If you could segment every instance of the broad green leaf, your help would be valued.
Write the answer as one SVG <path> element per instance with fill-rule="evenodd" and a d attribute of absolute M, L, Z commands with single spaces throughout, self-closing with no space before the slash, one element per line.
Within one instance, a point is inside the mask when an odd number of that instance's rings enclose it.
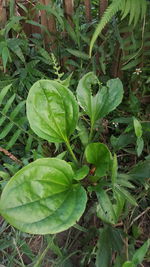
<path fill-rule="evenodd" d="M 85 153 L 87 161 L 92 164 L 96 166 L 96 170 L 95 175 L 100 177 L 105 176 L 108 171 L 110 167 L 111 159 L 111 154 L 109 150 L 106 145 L 105 145 L 101 143 L 90 143 L 86 148 Z"/>
<path fill-rule="evenodd" d="M 96 193 L 98 200 L 99 203 L 97 207 L 97 216 L 101 218 L 103 221 L 111 224 L 115 224 L 117 222 L 117 218 L 115 212 L 115 211 L 108 195 L 105 190 L 104 191 L 101 187 Z"/>
<path fill-rule="evenodd" d="M 55 81 L 45 80 L 40 80 L 33 85 L 30 90 L 27 100 L 27 116 L 31 127 L 34 132 L 40 137 L 50 142 L 66 142 L 70 136 L 75 130 L 78 119 L 78 106 L 76 101 L 71 91 L 67 88 L 59 83 Z"/>
<path fill-rule="evenodd" d="M 135 253 L 133 256 L 132 261 L 136 266 L 141 263 L 143 262 L 141 261 L 143 261 L 146 254 L 150 246 L 150 239 L 148 239 Z"/>
<path fill-rule="evenodd" d="M 105 116 L 110 112 L 116 108 L 121 102 L 123 97 L 123 87 L 121 82 L 118 78 L 116 79 L 109 80 L 106 87 L 103 86 L 100 90 L 99 88 L 98 91 L 96 94 L 92 94 L 92 86 L 98 85 L 98 88 L 100 84 L 100 83 L 98 79 L 94 73 L 90 72 L 89 72 L 80 79 L 77 89 L 77 97 L 79 105 L 82 107 L 85 112 L 90 118 L 92 127 L 94 127 L 95 122 L 99 119 Z"/>
<path fill-rule="evenodd" d="M 101 108 L 100 115 L 102 117 L 106 116 L 108 114 L 112 111 L 122 102 L 123 94 L 123 85 L 120 79 L 118 78 L 114 79 L 112 79 L 108 81 L 106 85 L 108 87 L 103 87 L 101 91 L 101 94 L 104 96 L 106 96 L 106 100 L 103 102 L 102 102 L 103 104 Z"/>
<path fill-rule="evenodd" d="M 78 135 L 80 139 L 82 144 L 83 144 L 84 147 L 86 147 L 89 141 L 88 130 L 86 126 L 84 124 L 82 120 L 79 120 L 78 124 L 76 128 L 78 132 Z"/>
<path fill-rule="evenodd" d="M 142 126 L 140 122 L 135 118 L 133 118 L 134 127 L 136 136 L 139 137 L 143 136 L 142 135 Z"/>
<path fill-rule="evenodd" d="M 73 178 L 75 175 L 70 165 L 62 160 L 54 158 L 46 158 L 44 159 L 39 159 L 25 167 L 15 174 L 14 176 L 6 186 L 2 194 L 0 202 L 0 209 L 1 213 L 7 221 L 15 227 L 24 232 L 35 234 L 52 234 L 60 232 L 67 229 L 76 223 L 84 212 L 86 204 L 87 198 L 85 190 L 80 184 L 74 183 Z"/>
<path fill-rule="evenodd" d="M 95 105 L 93 105 L 94 99 L 94 96 L 92 96 L 92 92 L 91 87 L 99 83 L 98 79 L 94 73 L 93 72 L 89 72 L 80 79 L 77 89 L 77 97 L 79 105 L 82 107 L 85 112 L 90 118 L 93 123 L 93 125 L 97 118 L 97 104 L 101 104 L 96 102 L 95 100 Z M 95 97 L 96 98 L 97 98 L 97 94 Z"/>
<path fill-rule="evenodd" d="M 88 174 L 89 172 L 89 167 L 85 165 L 83 166 L 75 172 L 75 174 L 74 179 L 77 180 L 81 180 L 85 178 Z"/>
<path fill-rule="evenodd" d="M 121 266 L 124 267 L 135 267 L 135 266 L 131 261 L 127 261 Z"/>

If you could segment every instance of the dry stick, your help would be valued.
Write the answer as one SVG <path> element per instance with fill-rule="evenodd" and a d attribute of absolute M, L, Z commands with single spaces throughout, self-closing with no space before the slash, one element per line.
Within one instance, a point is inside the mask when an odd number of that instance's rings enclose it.
<path fill-rule="evenodd" d="M 135 221 L 136 221 L 146 213 L 150 210 L 150 207 L 146 207 L 148 208 L 145 210 L 135 218 L 134 218 L 129 227 L 130 228 L 133 224 Z"/>
<path fill-rule="evenodd" d="M 0 148 L 0 152 L 4 153 L 4 154 L 14 161 L 17 162 L 17 163 L 22 165 L 22 162 L 18 159 L 11 153 L 7 150 L 1 147 Z"/>

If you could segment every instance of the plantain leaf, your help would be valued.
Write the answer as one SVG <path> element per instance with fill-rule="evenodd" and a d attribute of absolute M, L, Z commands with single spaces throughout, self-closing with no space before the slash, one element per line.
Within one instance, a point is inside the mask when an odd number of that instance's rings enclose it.
<path fill-rule="evenodd" d="M 106 145 L 105 145 L 101 143 L 90 143 L 86 148 L 85 153 L 87 161 L 92 164 L 96 166 L 96 170 L 95 175 L 100 177 L 105 176 L 110 167 L 111 159 L 111 154 L 109 150 Z"/>
<path fill-rule="evenodd" d="M 85 209 L 87 198 L 84 188 L 79 184 L 74 182 L 73 178 L 75 175 L 70 165 L 62 160 L 54 158 L 47 158 L 43 159 L 39 159 L 25 167 L 15 174 L 13 178 L 8 183 L 3 191 L 0 202 L 0 209 L 1 213 L 8 222 L 20 230 L 28 233 L 37 234 L 51 234 L 60 232 L 67 229 L 78 221 Z"/>
<path fill-rule="evenodd" d="M 93 127 L 96 121 L 101 118 L 105 116 L 110 112 L 116 108 L 121 102 L 123 97 L 123 87 L 122 83 L 119 78 L 115 79 L 112 79 L 107 82 L 107 86 L 105 88 L 104 86 L 100 89 L 98 91 L 95 95 L 92 95 L 92 86 L 97 85 L 95 84 L 100 85 L 100 83 L 98 79 L 94 73 L 90 72 L 89 72 L 80 79 L 77 89 L 77 97 L 79 104 L 90 118 L 92 127 Z"/>
<path fill-rule="evenodd" d="M 83 179 L 88 175 L 89 171 L 89 167 L 87 165 L 83 165 L 81 168 L 76 171 L 74 179 L 77 180 L 82 180 Z"/>
<path fill-rule="evenodd" d="M 102 102 L 103 104 L 100 111 L 100 116 L 103 117 L 110 113 L 112 111 L 122 102 L 123 94 L 123 85 L 120 79 L 118 78 L 114 79 L 110 79 L 106 84 L 107 88 L 105 87 L 102 88 L 101 93 L 103 95 L 103 99 L 104 99 L 104 95 L 106 100 Z"/>
<path fill-rule="evenodd" d="M 66 87 L 55 81 L 45 80 L 40 80 L 33 85 L 30 90 L 27 100 L 27 116 L 31 127 L 34 132 L 40 137 L 50 142 L 66 142 L 70 136 L 75 130 L 78 119 L 78 105 L 72 93 Z"/>

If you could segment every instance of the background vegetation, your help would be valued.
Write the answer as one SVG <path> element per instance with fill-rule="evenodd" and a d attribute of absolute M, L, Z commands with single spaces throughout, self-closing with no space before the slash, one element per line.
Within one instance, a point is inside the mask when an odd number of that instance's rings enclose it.
<path fill-rule="evenodd" d="M 70 88 L 74 94 L 80 78 L 89 71 L 93 71 L 104 85 L 109 79 L 119 77 L 124 85 L 124 98 L 122 103 L 116 110 L 97 122 L 94 138 L 95 142 L 100 141 L 107 145 L 111 151 L 117 154 L 119 172 L 127 186 L 130 193 L 126 198 L 132 195 L 138 205 L 134 206 L 127 201 L 125 207 L 118 224 L 112 226 L 104 222 L 96 216 L 96 200 L 95 195 L 89 203 L 87 209 L 79 224 L 64 233 L 52 236 L 32 236 L 18 231 L 12 227 L 1 217 L 0 222 L 0 263 L 5 266 L 66 266 L 96 266 L 105 267 L 150 266 L 150 256 L 147 252 L 147 240 L 150 233 L 149 224 L 149 189 L 150 167 L 150 104 L 150 77 L 150 26 L 149 19 L 150 5 L 148 0 L 90 0 L 78 1 L 66 0 L 15 1 L 0 0 L 0 140 L 0 179 L 1 191 L 5 186 L 8 180 L 23 166 L 39 158 L 57 156 L 61 158 L 69 157 L 63 145 L 49 143 L 38 138 L 31 130 L 26 116 L 25 104 L 28 92 L 33 83 L 40 79 L 57 79 L 66 82 L 70 82 Z M 73 147 L 78 158 L 82 150 L 82 145 L 86 144 L 87 135 L 85 125 L 80 123 L 78 127 L 79 135 Z M 128 179 L 132 181 L 133 187 L 128 183 Z M 136 251 L 142 247 L 137 257 Z"/>

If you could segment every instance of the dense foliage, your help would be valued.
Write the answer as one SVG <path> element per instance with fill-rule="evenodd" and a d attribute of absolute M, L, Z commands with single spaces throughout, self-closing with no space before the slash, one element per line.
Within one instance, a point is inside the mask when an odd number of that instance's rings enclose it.
<path fill-rule="evenodd" d="M 49 1 L 45 0 L 37 1 L 13 1 L 0 2 L 1 17 L 0 22 L 0 160 L 0 184 L 1 188 L 0 213 L 4 217 L 0 217 L 0 263 L 7 267 L 24 266 L 62 266 L 130 267 L 141 266 L 149 266 L 150 256 L 148 251 L 150 243 L 149 216 L 150 140 L 150 101 L 149 76 L 150 70 L 149 47 L 150 25 L 149 20 L 150 2 L 145 0 L 135 0 Z"/>

